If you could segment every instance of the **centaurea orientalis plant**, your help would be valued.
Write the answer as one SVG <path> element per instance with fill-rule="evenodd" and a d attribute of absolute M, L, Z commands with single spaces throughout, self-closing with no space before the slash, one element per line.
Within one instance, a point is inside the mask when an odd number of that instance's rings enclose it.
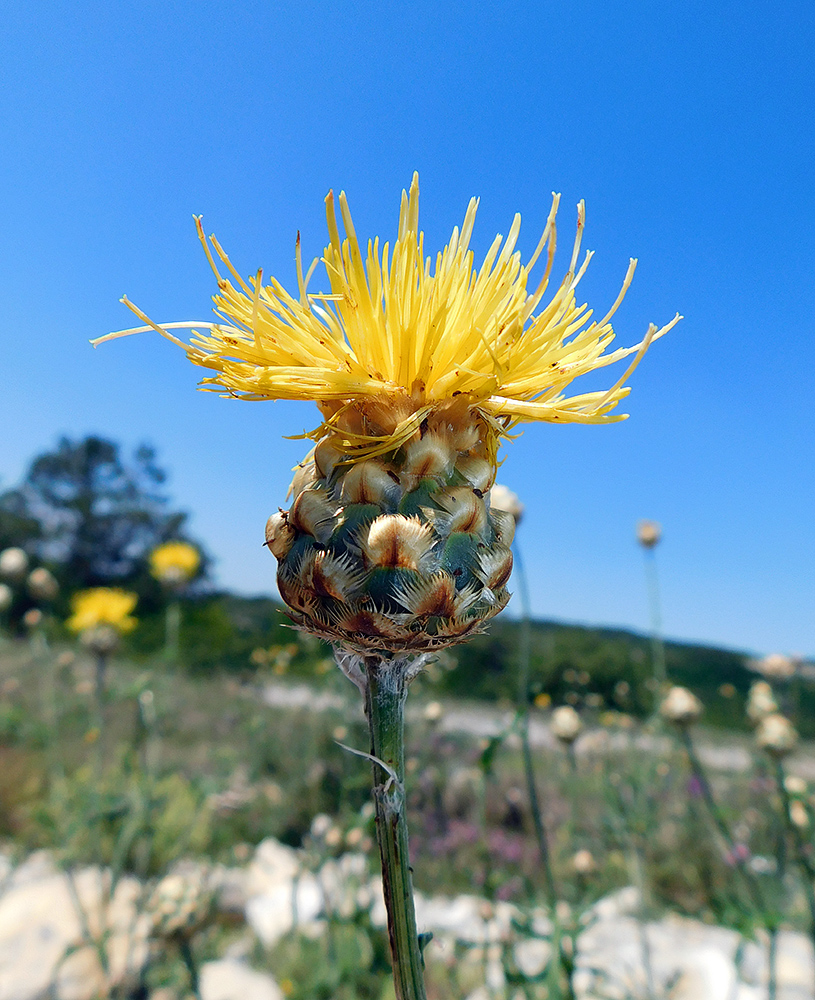
<path fill-rule="evenodd" d="M 516 214 L 506 240 L 496 237 L 477 271 L 470 243 L 478 201 L 472 198 L 461 226 L 434 260 L 426 256 L 418 222 L 418 176 L 403 194 L 395 244 L 370 241 L 361 249 L 344 194 L 338 198 L 345 239 L 340 236 L 333 192 L 326 199 L 329 241 L 322 258 L 330 285 L 326 291 L 308 292 L 316 261 L 304 276 L 297 238 L 297 294 L 291 295 L 275 278 L 264 286 L 260 270 L 245 282 L 213 236 L 208 242 L 197 218 L 199 237 L 218 281 L 215 322 L 155 323 L 127 299 L 122 300 L 146 325 L 95 341 L 153 329 L 182 348 L 192 362 L 210 371 L 202 386 L 238 398 L 315 400 L 323 418 L 309 436 L 315 445 L 295 472 L 289 507 L 270 516 L 265 540 L 278 561 L 278 587 L 296 625 L 334 643 L 338 663 L 364 694 L 370 728 L 380 850 L 397 998 L 424 997 L 421 954 L 413 907 L 405 814 L 403 719 L 407 687 L 429 653 L 475 635 L 507 603 L 514 517 L 490 505 L 500 444 L 520 421 L 606 423 L 624 418 L 612 412 L 630 390 L 624 384 L 652 342 L 678 322 L 679 316 L 660 329 L 652 325 L 639 345 L 606 353 L 614 337 L 610 321 L 631 282 L 636 262 L 631 261 L 618 297 L 600 320 L 576 300 L 576 290 L 592 254 L 579 261 L 585 214 L 580 202 L 576 237 L 567 274 L 546 301 L 555 250 L 558 196 L 554 197 L 543 235 L 527 265 L 515 249 L 521 220 Z M 565 390 L 576 377 L 629 357 L 630 365 L 610 388 L 566 397 Z M 542 256 L 543 275 L 532 285 L 531 269 Z M 171 331 L 185 328 L 195 331 L 189 344 Z"/>

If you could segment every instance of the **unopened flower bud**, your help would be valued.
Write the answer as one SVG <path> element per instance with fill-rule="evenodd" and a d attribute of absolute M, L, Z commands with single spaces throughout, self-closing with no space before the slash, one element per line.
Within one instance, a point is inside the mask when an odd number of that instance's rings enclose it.
<path fill-rule="evenodd" d="M 639 520 L 637 527 L 637 539 L 642 546 L 647 549 L 652 549 L 657 545 L 661 538 L 662 530 L 660 524 L 654 521 L 648 520 Z"/>
<path fill-rule="evenodd" d="M 660 711 L 664 718 L 680 726 L 686 726 L 698 720 L 702 712 L 703 708 L 701 701 L 690 691 L 686 688 L 681 686 L 673 686 L 661 703 Z"/>
<path fill-rule="evenodd" d="M 794 675 L 796 668 L 796 663 L 792 658 L 779 653 L 772 653 L 765 657 L 757 663 L 757 669 L 764 677 L 770 680 L 787 680 Z"/>
<path fill-rule="evenodd" d="M 591 852 L 586 849 L 581 849 L 575 853 L 572 859 L 572 866 L 575 872 L 579 875 L 588 875 L 594 872 L 596 868 L 596 862 Z"/>
<path fill-rule="evenodd" d="M 514 517 L 516 524 L 520 522 L 523 516 L 525 508 L 518 495 L 503 485 L 496 483 L 492 488 L 489 495 L 491 508 L 508 512 Z"/>
<path fill-rule="evenodd" d="M 23 623 L 25 627 L 32 630 L 40 626 L 43 618 L 42 612 L 36 608 L 29 608 L 23 616 Z"/>
<path fill-rule="evenodd" d="M 794 748 L 798 738 L 798 734 L 789 719 L 777 712 L 764 717 L 759 724 L 756 733 L 756 739 L 758 746 L 774 756 L 781 757 L 788 755 Z"/>
<path fill-rule="evenodd" d="M 443 707 L 439 701 L 431 701 L 425 706 L 423 714 L 425 720 L 431 723 L 436 723 L 443 717 Z"/>
<path fill-rule="evenodd" d="M 106 656 L 115 651 L 119 643 L 119 634 L 113 626 L 103 624 L 85 630 L 80 633 L 81 644 L 97 655 Z"/>
<path fill-rule="evenodd" d="M 16 547 L 4 549 L 0 554 L 0 576 L 13 581 L 18 581 L 23 579 L 27 571 L 29 562 L 28 557 L 23 549 Z"/>
<path fill-rule="evenodd" d="M 805 829 L 809 824 L 809 814 L 806 805 L 799 799 L 795 799 L 790 803 L 789 810 L 790 820 L 792 824 L 800 829 Z"/>
<path fill-rule="evenodd" d="M 748 696 L 746 711 L 751 722 L 758 724 L 765 716 L 770 715 L 778 711 L 778 705 L 773 695 L 772 689 L 766 681 L 756 681 L 751 686 Z"/>
<path fill-rule="evenodd" d="M 784 786 L 787 793 L 792 796 L 804 796 L 807 792 L 808 787 L 806 781 L 797 775 L 787 775 L 784 780 Z"/>
<path fill-rule="evenodd" d="M 4 612 L 11 606 L 13 599 L 13 591 L 6 583 L 0 583 L 0 613 Z"/>
<path fill-rule="evenodd" d="M 556 738 L 565 744 L 570 744 L 574 742 L 582 729 L 582 722 L 579 715 L 575 709 L 567 705 L 557 707 L 552 713 L 551 720 L 551 728 Z"/>
<path fill-rule="evenodd" d="M 55 578 L 48 569 L 42 567 L 38 567 L 29 574 L 27 583 L 29 592 L 34 599 L 38 601 L 47 602 L 53 601 L 56 597 L 59 590 L 59 586 Z"/>

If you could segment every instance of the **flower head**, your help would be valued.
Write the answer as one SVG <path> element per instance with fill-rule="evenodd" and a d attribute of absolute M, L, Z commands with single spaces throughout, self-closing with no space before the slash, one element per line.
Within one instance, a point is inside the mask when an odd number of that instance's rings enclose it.
<path fill-rule="evenodd" d="M 756 663 L 757 669 L 763 676 L 769 680 L 789 680 L 796 672 L 797 664 L 794 658 L 778 653 L 771 653 Z"/>
<path fill-rule="evenodd" d="M 496 236 L 480 268 L 475 267 L 470 241 L 479 200 L 471 199 L 461 229 L 455 228 L 447 246 L 433 260 L 426 256 L 418 219 L 419 195 L 418 176 L 414 174 L 409 193 L 403 190 L 396 241 L 381 245 L 378 238 L 361 248 L 344 193 L 338 198 L 345 238 L 341 238 L 333 193 L 326 198 L 329 241 L 322 258 L 330 286 L 325 292 L 306 291 L 315 264 L 303 275 L 299 237 L 296 248 L 298 290 L 292 295 L 274 277 L 264 286 L 261 271 L 244 282 L 214 237 L 208 243 L 198 217 L 198 234 L 219 284 L 214 300 L 217 322 L 156 324 L 125 298 L 124 303 L 148 325 L 100 338 L 96 342 L 152 328 L 183 348 L 191 361 L 213 373 L 202 381 L 203 387 L 250 400 L 290 399 L 317 400 L 325 420 L 311 435 L 317 441 L 342 425 L 334 443 L 346 461 L 358 461 L 398 449 L 419 430 L 430 414 L 456 399 L 490 426 L 494 453 L 499 438 L 520 421 L 603 423 L 625 418 L 612 412 L 629 391 L 624 383 L 653 340 L 667 332 L 680 317 L 660 329 L 652 325 L 640 344 L 606 353 L 615 336 L 610 322 L 632 279 L 636 261 L 631 261 L 618 297 L 601 319 L 575 297 L 592 253 L 578 263 L 585 218 L 583 202 L 578 207 L 577 233 L 567 274 L 546 301 L 556 243 L 557 195 L 536 251 L 525 265 L 516 249 L 521 217 L 516 215 L 505 240 Z M 633 361 L 611 388 L 566 397 L 565 390 L 576 377 L 633 355 Z M 174 327 L 195 330 L 189 345 L 176 337 Z M 542 254 L 543 274 L 533 282 L 531 271 Z"/>
<path fill-rule="evenodd" d="M 13 581 L 19 581 L 24 577 L 28 569 L 29 562 L 28 557 L 23 549 L 16 547 L 11 547 L 0 552 L 0 576 Z"/>
<path fill-rule="evenodd" d="M 170 541 L 159 546 L 150 553 L 150 569 L 153 576 L 161 582 L 169 586 L 178 586 L 190 580 L 195 574 L 200 564 L 200 552 L 192 545 L 183 541 Z"/>
<path fill-rule="evenodd" d="M 756 730 L 756 741 L 759 747 L 775 757 L 784 757 L 794 749 L 798 739 L 798 735 L 791 721 L 786 717 L 778 713 L 763 716 Z"/>
<path fill-rule="evenodd" d="M 703 708 L 701 701 L 687 688 L 680 686 L 672 686 L 660 705 L 660 711 L 663 717 L 681 727 L 686 726 L 698 720 L 702 712 Z"/>
<path fill-rule="evenodd" d="M 770 684 L 765 681 L 756 681 L 750 686 L 746 708 L 747 715 L 751 722 L 758 724 L 761 719 L 778 711 L 778 705 L 773 694 Z"/>
<path fill-rule="evenodd" d="M 551 729 L 558 740 L 567 745 L 574 742 L 582 730 L 582 721 L 577 711 L 571 705 L 562 705 L 553 710 L 551 718 Z"/>
<path fill-rule="evenodd" d="M 73 614 L 65 623 L 72 632 L 81 633 L 103 626 L 108 626 L 120 634 L 130 632 L 138 622 L 131 614 L 138 600 L 137 595 L 120 589 L 99 587 L 79 592 L 73 596 L 71 603 Z"/>
<path fill-rule="evenodd" d="M 31 571 L 28 577 L 27 583 L 30 595 L 36 600 L 47 602 L 53 601 L 59 593 L 59 585 L 56 579 L 50 571 L 43 567 L 38 567 Z"/>
<path fill-rule="evenodd" d="M 516 525 L 519 524 L 523 516 L 525 508 L 517 494 L 502 484 L 496 483 L 490 491 L 490 501 L 492 508 L 508 512 L 514 518 Z"/>
<path fill-rule="evenodd" d="M 657 545 L 661 538 L 662 532 L 661 525 L 657 522 L 650 520 L 640 520 L 637 525 L 637 538 L 640 544 L 646 549 L 652 549 Z"/>

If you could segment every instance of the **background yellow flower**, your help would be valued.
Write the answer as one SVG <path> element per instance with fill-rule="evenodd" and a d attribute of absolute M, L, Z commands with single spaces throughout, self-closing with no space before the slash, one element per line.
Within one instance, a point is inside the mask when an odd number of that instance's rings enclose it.
<path fill-rule="evenodd" d="M 129 632 L 137 625 L 137 619 L 130 614 L 135 607 L 138 599 L 136 594 L 116 588 L 99 587 L 79 592 L 71 599 L 73 614 L 65 623 L 72 632 L 80 633 L 104 625 L 110 626 L 122 635 Z"/>
<path fill-rule="evenodd" d="M 201 560 L 199 551 L 192 545 L 183 541 L 170 541 L 159 546 L 150 553 L 150 567 L 152 575 L 164 583 L 177 584 L 191 579 L 198 570 Z"/>

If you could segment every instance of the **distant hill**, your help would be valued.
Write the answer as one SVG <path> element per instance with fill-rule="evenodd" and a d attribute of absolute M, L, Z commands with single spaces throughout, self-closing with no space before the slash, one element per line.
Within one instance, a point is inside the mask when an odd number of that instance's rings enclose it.
<path fill-rule="evenodd" d="M 640 716 L 650 712 L 653 702 L 651 644 L 649 636 L 622 629 L 588 627 L 536 619 L 529 624 L 529 664 L 527 698 L 557 704 L 570 701 L 597 711 L 614 710 Z M 303 677 L 325 674 L 330 647 L 290 628 L 281 604 L 266 597 L 248 598 L 220 592 L 185 602 L 181 637 L 182 661 L 194 671 L 221 669 L 250 673 L 263 668 Z M 443 653 L 423 683 L 439 694 L 517 704 L 524 643 L 523 622 L 507 617 L 494 619 L 486 633 Z M 714 725 L 744 729 L 744 699 L 755 674 L 749 669 L 747 653 L 673 641 L 664 644 L 669 681 L 690 687 L 706 704 L 705 721 Z M 810 679 L 796 679 L 789 688 L 790 710 L 795 707 L 804 735 L 815 735 L 815 685 Z M 163 643 L 163 615 L 146 617 L 130 640 L 131 652 L 151 656 Z"/>

